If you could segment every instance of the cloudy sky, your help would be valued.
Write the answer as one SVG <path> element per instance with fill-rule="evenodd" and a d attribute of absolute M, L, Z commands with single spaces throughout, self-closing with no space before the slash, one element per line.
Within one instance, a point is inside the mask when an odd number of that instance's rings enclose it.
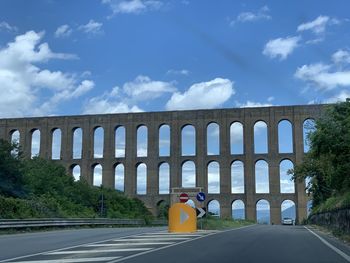
<path fill-rule="evenodd" d="M 0 111 L 0 117 L 7 117 L 155 111 L 186 109 L 246 107 L 266 105 L 286 105 L 331 102 L 350 97 L 350 29 L 350 1 L 277 1 L 185 0 L 77 0 L 73 1 L 39 0 L 3 0 L 0 4 Z"/>

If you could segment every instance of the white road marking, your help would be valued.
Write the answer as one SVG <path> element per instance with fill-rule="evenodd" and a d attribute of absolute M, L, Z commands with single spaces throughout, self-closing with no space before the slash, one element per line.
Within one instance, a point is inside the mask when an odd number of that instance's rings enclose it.
<path fill-rule="evenodd" d="M 192 237 L 203 236 L 201 235 L 194 235 L 196 234 L 191 235 L 177 234 L 167 235 L 161 234 L 163 235 L 140 235 L 136 237 L 139 238 L 176 238 L 181 237 L 179 238 L 184 237 Z"/>
<path fill-rule="evenodd" d="M 138 241 L 144 242 L 149 240 L 150 241 L 168 241 L 177 240 L 181 241 L 182 240 L 187 240 L 192 238 L 184 238 L 186 237 L 180 238 L 170 238 L 164 237 L 166 238 L 140 238 L 122 239 L 116 239 L 112 241 L 117 242 L 124 242 L 128 243 L 129 242 L 140 242 Z"/>
<path fill-rule="evenodd" d="M 137 243 L 118 243 L 100 244 L 94 244 L 83 246 L 86 247 L 101 247 L 118 246 L 134 246 L 151 245 L 167 245 L 175 243 L 173 242 L 142 242 L 144 243 L 139 242 Z"/>
<path fill-rule="evenodd" d="M 139 251 L 144 251 L 153 249 L 155 248 L 120 248 L 116 249 L 110 249 L 92 250 L 85 250 L 67 251 L 61 251 L 44 254 L 47 255 L 57 255 L 74 254 L 93 253 L 103 253 L 120 252 Z"/>
<path fill-rule="evenodd" d="M 12 263 L 71 263 L 86 262 L 105 261 L 116 259 L 121 257 L 96 257 L 94 258 L 85 258 L 67 259 L 62 259 L 50 260 L 44 259 L 46 260 L 27 261 L 16 261 Z"/>
<path fill-rule="evenodd" d="M 216 234 L 226 232 L 238 230 L 250 227 L 256 225 L 247 225 L 249 226 L 245 226 L 228 230 L 224 231 L 214 231 L 210 233 L 207 235 L 203 235 L 199 237 L 194 238 L 180 242 L 175 243 L 167 246 L 165 246 L 148 251 L 141 252 L 139 253 L 124 257 L 122 259 L 118 259 L 107 262 L 108 263 L 116 263 L 122 261 L 120 260 L 125 260 L 136 257 L 140 256 L 154 252 L 168 248 L 178 245 L 179 245 L 196 240 L 206 237 Z"/>
<path fill-rule="evenodd" d="M 0 260 L 0 263 L 17 260 L 25 258 L 37 256 L 42 255 L 53 252 L 60 251 L 68 249 L 72 249 L 84 246 L 85 245 L 91 244 L 95 244 L 112 241 L 116 238 L 110 238 L 112 239 L 103 240 L 92 242 L 87 243 L 63 248 L 51 250 L 35 253 L 17 257 Z M 140 234 L 131 234 L 129 235 L 124 236 L 120 237 L 125 239 L 123 240 L 127 240 L 127 238 L 132 237 Z M 166 231 L 165 229 L 164 231 Z"/>
<path fill-rule="evenodd" d="M 330 248 L 335 252 L 342 257 L 347 261 L 350 262 L 350 256 L 345 253 L 331 244 L 323 238 L 305 226 L 304 226 L 307 230 L 319 239 L 320 239 L 322 243 L 323 243 Z"/>

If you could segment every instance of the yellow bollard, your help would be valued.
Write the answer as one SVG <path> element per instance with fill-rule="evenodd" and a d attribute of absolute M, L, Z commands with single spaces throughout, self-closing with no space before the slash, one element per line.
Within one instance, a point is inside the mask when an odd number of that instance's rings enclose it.
<path fill-rule="evenodd" d="M 175 203 L 175 204 L 171 206 L 169 210 L 168 231 L 171 232 L 177 232 L 181 233 L 196 232 L 197 228 L 197 218 L 195 209 L 188 205 L 183 203 Z"/>

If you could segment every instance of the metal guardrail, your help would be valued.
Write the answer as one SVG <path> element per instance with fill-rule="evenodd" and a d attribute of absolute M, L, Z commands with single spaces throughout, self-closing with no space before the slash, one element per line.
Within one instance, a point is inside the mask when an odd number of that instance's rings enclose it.
<path fill-rule="evenodd" d="M 51 219 L 0 219 L 0 229 L 11 229 L 22 228 L 45 227 L 77 226 L 100 225 L 120 225 L 127 226 L 146 225 L 145 220 L 141 219 L 106 219 L 102 218 L 92 219 L 84 219 L 78 218 L 70 219 L 55 218 Z M 150 224 L 160 224 L 155 221 Z"/>

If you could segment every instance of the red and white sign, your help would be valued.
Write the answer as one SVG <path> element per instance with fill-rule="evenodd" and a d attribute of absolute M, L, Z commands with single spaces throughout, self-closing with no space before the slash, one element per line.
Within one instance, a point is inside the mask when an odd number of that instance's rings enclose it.
<path fill-rule="evenodd" d="M 184 193 L 181 193 L 180 196 L 180 202 L 183 203 L 187 202 L 189 199 L 188 194 Z"/>

